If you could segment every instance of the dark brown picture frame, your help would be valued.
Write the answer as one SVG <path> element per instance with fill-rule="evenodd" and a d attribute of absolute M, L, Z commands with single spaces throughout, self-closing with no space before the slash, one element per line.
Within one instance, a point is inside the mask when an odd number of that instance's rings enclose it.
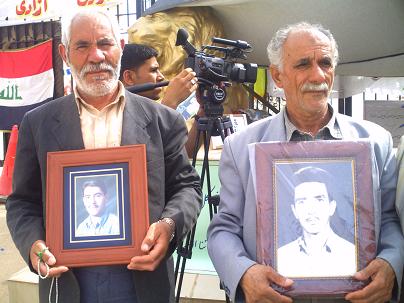
<path fill-rule="evenodd" d="M 342 182 L 351 174 L 352 180 L 352 227 L 354 231 L 353 242 L 355 246 L 355 261 L 357 272 L 367 266 L 376 256 L 376 245 L 374 223 L 374 202 L 372 182 L 371 144 L 366 141 L 311 141 L 309 142 L 280 142 L 260 143 L 255 145 L 257 212 L 257 259 L 259 263 L 272 266 L 276 271 L 278 258 L 277 253 L 280 246 L 280 239 L 288 236 L 286 231 L 292 228 L 293 222 L 289 222 L 285 213 L 280 213 L 280 209 L 285 206 L 285 198 L 280 199 L 280 191 L 285 191 L 280 184 L 279 178 L 281 165 L 289 171 L 293 171 L 295 167 L 313 165 L 330 165 L 338 169 L 339 163 L 349 163 L 352 167 L 352 171 L 344 176 L 332 175 L 338 178 L 337 183 Z M 295 281 L 292 289 L 283 289 L 275 285 L 272 286 L 280 292 L 292 297 L 343 297 L 346 293 L 363 288 L 369 282 L 361 282 L 353 279 L 352 275 L 342 276 L 327 275 L 314 277 L 301 275 L 289 277 Z M 288 177 L 283 173 L 284 182 L 289 183 Z M 280 231 L 280 226 L 287 226 L 289 227 Z M 288 192 L 289 197 L 294 192 Z"/>
<path fill-rule="evenodd" d="M 149 226 L 148 196 L 147 187 L 146 152 L 144 144 L 107 148 L 53 152 L 47 154 L 47 185 L 46 208 L 46 242 L 50 250 L 54 255 L 57 261 L 57 265 L 61 265 L 73 267 L 120 264 L 128 264 L 133 256 L 142 254 L 140 247 Z M 111 171 L 117 170 L 120 182 L 120 189 L 116 191 L 122 194 L 122 214 L 120 218 L 121 235 L 115 237 L 107 236 L 99 238 L 95 237 L 84 238 L 84 240 L 71 241 L 73 232 L 71 221 L 66 219 L 72 214 L 67 210 L 78 204 L 74 200 L 75 195 L 70 192 L 76 190 L 74 186 L 68 187 L 74 179 L 75 174 L 91 174 L 102 172 L 104 167 L 113 167 Z M 75 173 L 65 173 L 71 170 Z"/>

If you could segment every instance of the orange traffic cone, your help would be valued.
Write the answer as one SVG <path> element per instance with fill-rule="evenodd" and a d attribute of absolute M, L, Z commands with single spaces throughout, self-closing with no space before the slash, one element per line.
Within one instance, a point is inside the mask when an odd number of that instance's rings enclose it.
<path fill-rule="evenodd" d="M 12 190 L 12 177 L 14 168 L 14 164 L 16 155 L 16 149 L 18 138 L 18 126 L 14 125 L 12 128 L 11 134 L 7 150 L 4 164 L 2 172 L 0 179 L 0 195 L 8 196 Z"/>

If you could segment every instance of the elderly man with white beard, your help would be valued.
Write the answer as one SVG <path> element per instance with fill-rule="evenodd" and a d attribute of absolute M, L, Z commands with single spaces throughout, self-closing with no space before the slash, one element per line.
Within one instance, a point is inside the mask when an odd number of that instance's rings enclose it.
<path fill-rule="evenodd" d="M 32 271 L 50 278 L 39 281 L 40 302 L 80 303 L 139 303 L 174 302 L 174 268 L 171 254 L 194 224 L 199 213 L 202 201 L 199 177 L 189 162 L 184 146 L 187 139 L 187 132 L 183 118 L 175 111 L 127 91 L 118 79 L 123 45 L 119 36 L 119 28 L 115 18 L 102 11 L 94 10 L 82 10 L 68 18 L 62 17 L 63 36 L 59 51 L 62 58 L 71 69 L 75 85 L 74 94 L 54 100 L 26 114 L 21 124 L 13 180 L 13 191 L 7 200 L 7 223 L 16 246 Z M 70 268 L 56 263 L 56 259 L 45 243 L 46 203 L 52 205 L 53 201 L 46 202 L 47 152 L 102 148 L 109 148 L 135 144 L 146 144 L 149 215 L 150 226 L 141 245 L 142 255 L 136 256 L 123 265 Z M 107 249 L 105 259 L 109 258 Z"/>

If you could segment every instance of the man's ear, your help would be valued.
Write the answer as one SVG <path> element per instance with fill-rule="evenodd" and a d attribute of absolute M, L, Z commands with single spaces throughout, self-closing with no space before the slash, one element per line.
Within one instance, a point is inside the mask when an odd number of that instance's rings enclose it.
<path fill-rule="evenodd" d="M 122 37 L 120 40 L 121 49 L 123 50 L 125 45 L 125 41 Z"/>
<path fill-rule="evenodd" d="M 270 73 L 273 80 L 278 88 L 283 88 L 283 85 L 281 79 L 281 73 L 278 67 L 271 65 L 270 68 Z"/>
<path fill-rule="evenodd" d="M 59 44 L 58 48 L 59 54 L 64 62 L 68 65 L 67 52 L 66 48 L 63 44 Z"/>
<path fill-rule="evenodd" d="M 135 85 L 136 81 L 136 77 L 135 72 L 133 72 L 130 70 L 125 70 L 122 75 L 122 81 L 126 86 L 130 86 Z"/>

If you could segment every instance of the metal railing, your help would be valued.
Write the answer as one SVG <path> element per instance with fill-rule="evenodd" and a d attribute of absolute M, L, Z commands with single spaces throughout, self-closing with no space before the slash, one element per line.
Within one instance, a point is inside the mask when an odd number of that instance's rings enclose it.
<path fill-rule="evenodd" d="M 118 5 L 116 9 L 116 15 L 119 23 L 121 27 L 125 30 L 131 26 L 139 17 L 141 17 L 145 10 L 149 9 L 152 6 L 158 1 L 156 0 L 135 0 L 137 1 L 130 0 L 122 1 L 122 4 Z"/>

